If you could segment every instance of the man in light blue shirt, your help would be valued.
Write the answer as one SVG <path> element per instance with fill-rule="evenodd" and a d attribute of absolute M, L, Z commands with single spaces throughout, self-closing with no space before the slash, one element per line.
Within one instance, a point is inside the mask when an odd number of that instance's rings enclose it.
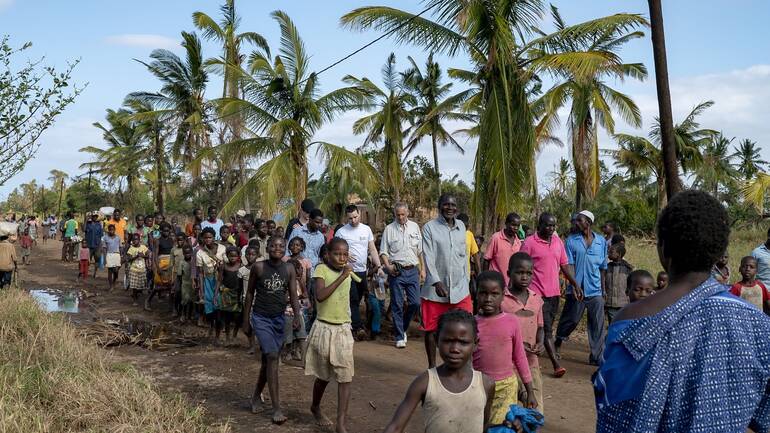
<path fill-rule="evenodd" d="M 295 237 L 299 237 L 305 241 L 306 248 L 303 252 L 304 257 L 310 261 L 313 269 L 320 263 L 320 257 L 319 255 L 321 247 L 325 244 L 325 237 L 320 231 L 320 227 L 323 221 L 323 212 L 319 209 L 314 209 L 309 214 L 309 219 L 306 225 L 293 229 L 288 238 L 290 240 Z M 287 245 L 286 256 L 290 255 L 288 248 L 289 241 Z"/>
<path fill-rule="evenodd" d="M 759 246 L 752 251 L 751 256 L 757 260 L 757 273 L 756 278 L 759 279 L 766 287 L 770 282 L 770 228 L 767 234 L 767 239 L 765 243 Z"/>
<path fill-rule="evenodd" d="M 577 215 L 576 224 L 579 231 L 569 236 L 565 243 L 565 247 L 569 265 L 573 267 L 575 280 L 580 287 L 568 289 L 565 305 L 560 318 L 556 336 L 555 347 L 558 354 L 561 344 L 576 328 L 586 309 L 588 310 L 588 334 L 590 350 L 589 365 L 599 365 L 604 343 L 604 275 L 607 268 L 607 243 L 604 237 L 592 231 L 594 216 L 591 212 L 583 210 Z"/>

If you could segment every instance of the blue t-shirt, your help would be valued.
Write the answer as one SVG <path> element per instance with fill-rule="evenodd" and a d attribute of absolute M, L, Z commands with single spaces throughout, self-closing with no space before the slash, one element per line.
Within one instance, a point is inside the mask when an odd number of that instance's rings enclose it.
<path fill-rule="evenodd" d="M 204 220 L 201 224 L 201 229 L 206 229 L 204 228 L 210 227 L 214 230 L 215 234 L 215 240 L 222 240 L 220 236 L 220 232 L 221 228 L 225 223 L 220 219 L 216 219 L 215 223 L 208 220 Z"/>
<path fill-rule="evenodd" d="M 601 275 L 600 270 L 607 270 L 607 240 L 603 237 L 592 231 L 594 238 L 589 248 L 586 246 L 582 233 L 573 234 L 566 239 L 565 248 L 569 264 L 574 266 L 575 275 L 575 279 L 584 292 L 585 297 L 602 296 L 601 283 Z M 571 288 L 568 288 L 568 292 L 571 292 Z"/>

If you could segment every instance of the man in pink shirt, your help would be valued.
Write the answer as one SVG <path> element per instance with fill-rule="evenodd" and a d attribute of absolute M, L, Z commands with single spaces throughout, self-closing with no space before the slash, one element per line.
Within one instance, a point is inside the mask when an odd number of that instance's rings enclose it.
<path fill-rule="evenodd" d="M 521 242 L 517 235 L 521 222 L 520 216 L 514 212 L 507 215 L 504 228 L 491 236 L 484 258 L 487 264 L 485 270 L 493 270 L 502 274 L 505 282 L 505 287 L 508 287 L 509 279 L 508 272 L 508 268 L 510 257 L 521 249 Z"/>
<path fill-rule="evenodd" d="M 565 247 L 560 238 L 555 235 L 556 219 L 552 214 L 542 213 L 538 220 L 537 232 L 533 235 L 526 238 L 522 245 L 521 251 L 531 255 L 533 266 L 533 274 L 530 289 L 543 297 L 543 314 L 544 344 L 548 355 L 553 365 L 555 377 L 560 378 L 566 373 L 566 369 L 561 367 L 556 356 L 553 339 L 553 324 L 559 305 L 561 294 L 559 280 L 559 272 L 562 272 L 575 289 L 576 297 L 582 298 L 582 290 L 575 280 L 572 270 L 568 264 Z"/>

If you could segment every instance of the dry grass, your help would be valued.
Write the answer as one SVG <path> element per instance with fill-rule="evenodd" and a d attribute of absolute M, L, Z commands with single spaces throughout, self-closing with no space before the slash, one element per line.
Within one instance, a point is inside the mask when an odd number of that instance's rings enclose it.
<path fill-rule="evenodd" d="M 627 253 L 625 259 L 637 269 L 645 269 L 656 275 L 662 268 L 658 259 L 656 243 L 655 239 L 649 238 L 636 238 L 630 237 L 626 239 Z M 734 280 L 740 278 L 737 270 L 740 260 L 743 256 L 750 255 L 751 251 L 766 240 L 766 232 L 763 230 L 738 230 L 731 233 L 730 243 L 728 249 L 728 254 L 730 258 L 729 264 L 732 271 L 732 277 Z"/>
<path fill-rule="evenodd" d="M 135 432 L 150 433 L 189 432 L 198 433 L 229 432 L 228 426 L 209 427 L 203 417 L 203 408 L 190 406 L 180 395 L 164 395 L 145 377 L 129 366 L 113 363 L 108 353 L 82 339 L 74 328 L 62 317 L 44 313 L 26 293 L 15 289 L 0 292 L 0 432 Z"/>

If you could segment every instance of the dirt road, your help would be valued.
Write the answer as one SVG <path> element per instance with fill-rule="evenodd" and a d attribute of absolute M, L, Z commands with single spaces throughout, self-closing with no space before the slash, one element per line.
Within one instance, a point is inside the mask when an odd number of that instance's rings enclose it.
<path fill-rule="evenodd" d="M 118 362 L 130 364 L 156 381 L 162 389 L 179 391 L 191 401 L 202 405 L 213 423 L 230 422 L 234 432 L 315 432 L 328 431 L 315 426 L 309 411 L 312 378 L 304 376 L 300 363 L 282 364 L 280 372 L 282 402 L 289 421 L 281 427 L 271 426 L 268 414 L 252 415 L 248 409 L 248 401 L 256 381 L 259 365 L 258 358 L 246 354 L 246 340 L 239 336 L 238 346 L 226 348 L 210 344 L 203 328 L 176 323 L 167 311 L 165 300 L 154 303 L 155 311 L 149 313 L 132 305 L 131 298 L 120 288 L 108 294 L 105 271 L 100 271 L 95 279 L 83 284 L 77 281 L 77 264 L 59 262 L 61 243 L 56 240 L 32 249 L 32 265 L 21 268 L 20 275 L 25 288 L 84 289 L 88 296 L 80 305 L 80 313 L 70 315 L 72 322 L 79 326 L 95 320 L 127 320 L 162 324 L 171 332 L 197 342 L 195 346 L 161 351 L 132 346 L 120 346 L 109 350 Z M 353 384 L 349 426 L 351 433 L 380 432 L 388 422 L 412 379 L 425 368 L 425 356 L 419 332 L 414 325 L 409 334 L 409 347 L 399 351 L 386 341 L 362 342 L 355 344 L 356 375 Z M 561 379 L 553 379 L 549 369 L 543 368 L 546 424 L 543 433 L 581 433 L 594 431 L 595 415 L 590 376 L 594 369 L 588 366 L 584 338 L 578 342 L 565 344 L 564 359 L 568 374 Z M 332 385 L 323 407 L 329 416 L 335 412 L 336 389 Z M 422 419 L 419 407 L 406 431 L 413 433 L 422 432 Z"/>

